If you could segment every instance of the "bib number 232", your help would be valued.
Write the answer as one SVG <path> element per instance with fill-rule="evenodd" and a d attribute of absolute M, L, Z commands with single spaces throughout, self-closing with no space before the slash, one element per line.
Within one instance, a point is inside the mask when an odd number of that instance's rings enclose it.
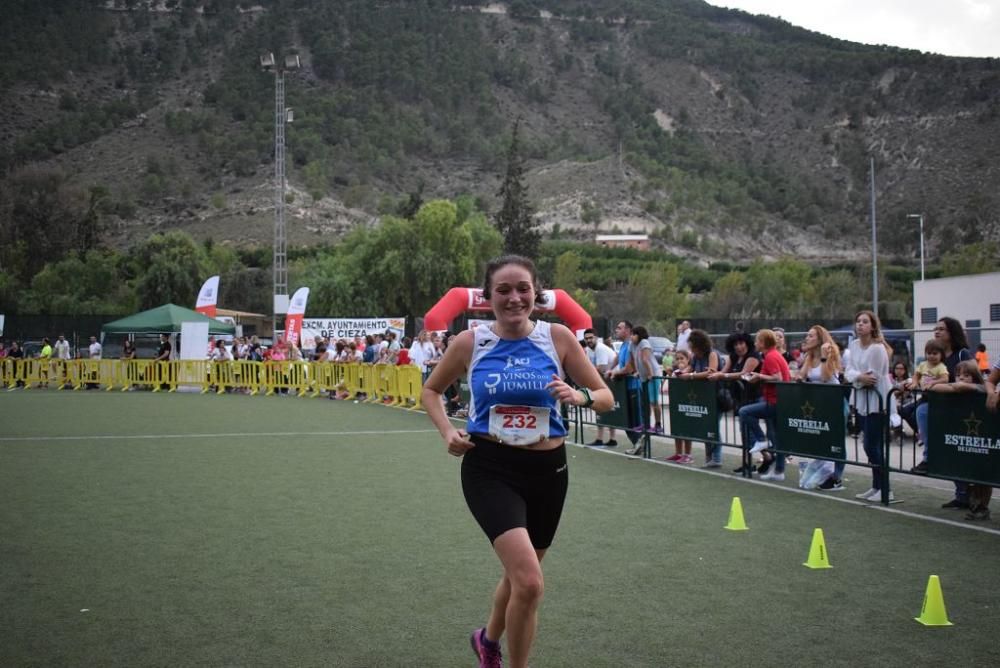
<path fill-rule="evenodd" d="M 528 445 L 540 442 L 549 436 L 549 410 L 543 407 L 496 405 L 491 407 L 489 420 L 490 434 L 504 443 L 512 445 Z"/>

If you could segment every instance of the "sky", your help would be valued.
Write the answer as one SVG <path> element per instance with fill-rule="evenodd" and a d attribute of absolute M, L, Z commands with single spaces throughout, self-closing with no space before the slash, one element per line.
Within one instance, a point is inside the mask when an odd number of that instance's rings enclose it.
<path fill-rule="evenodd" d="M 1000 0 L 707 0 L 708 4 L 738 9 L 754 14 L 764 14 L 781 18 L 794 25 L 842 39 L 869 44 L 884 44 L 953 56 L 1000 57 Z"/>

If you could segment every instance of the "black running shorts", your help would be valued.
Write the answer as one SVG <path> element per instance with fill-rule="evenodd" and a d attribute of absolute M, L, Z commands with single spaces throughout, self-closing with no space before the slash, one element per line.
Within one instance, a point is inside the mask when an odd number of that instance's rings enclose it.
<path fill-rule="evenodd" d="M 471 439 L 475 446 L 466 452 L 463 458 L 461 473 L 463 492 L 470 510 L 492 544 L 503 533 L 514 528 L 526 528 L 534 549 L 547 549 L 551 544 L 559 523 L 568 487 L 568 470 L 565 446 L 543 451 L 502 445 L 473 435 Z"/>

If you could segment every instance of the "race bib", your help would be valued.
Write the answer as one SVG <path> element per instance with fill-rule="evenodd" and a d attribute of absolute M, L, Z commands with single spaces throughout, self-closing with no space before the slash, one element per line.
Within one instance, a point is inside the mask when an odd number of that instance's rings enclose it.
<path fill-rule="evenodd" d="M 511 445 L 533 445 L 549 437 L 549 409 L 544 407 L 499 405 L 495 405 L 490 408 L 489 423 L 489 434 L 504 443 Z"/>

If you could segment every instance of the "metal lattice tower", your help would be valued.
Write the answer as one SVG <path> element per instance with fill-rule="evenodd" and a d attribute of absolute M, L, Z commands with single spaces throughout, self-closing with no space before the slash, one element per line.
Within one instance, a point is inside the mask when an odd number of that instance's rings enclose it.
<path fill-rule="evenodd" d="M 284 82 L 284 72 L 279 70 L 275 75 L 275 213 L 273 256 L 273 285 L 275 325 L 277 325 L 278 295 L 288 296 L 287 247 L 285 221 L 285 130 L 286 116 Z"/>

